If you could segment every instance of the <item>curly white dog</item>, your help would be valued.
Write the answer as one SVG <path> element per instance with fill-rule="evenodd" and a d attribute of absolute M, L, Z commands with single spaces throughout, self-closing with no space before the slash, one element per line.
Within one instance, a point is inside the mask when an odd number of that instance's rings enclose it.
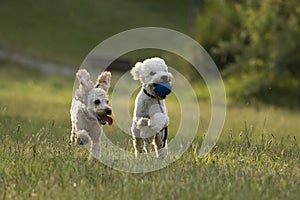
<path fill-rule="evenodd" d="M 111 74 L 110 72 L 102 72 L 99 76 L 96 84 L 94 85 L 90 78 L 90 74 L 84 69 L 80 69 L 76 75 L 80 84 L 78 89 L 76 90 L 74 98 L 72 99 L 72 103 L 70 111 L 71 116 L 72 128 L 70 140 L 78 144 L 87 146 L 90 152 L 89 160 L 100 157 L 100 135 L 102 132 L 102 125 L 108 124 L 110 125 L 114 122 L 110 116 L 108 116 L 112 114 L 112 109 L 108 104 L 109 102 L 107 93 L 110 86 Z"/>
<path fill-rule="evenodd" d="M 134 112 L 133 121 L 131 131 L 132 131 L 133 143 L 136 157 L 140 153 L 147 152 L 146 143 L 151 143 L 154 147 L 156 157 L 165 156 L 167 153 L 167 127 L 169 124 L 168 112 L 164 100 L 171 91 L 171 79 L 173 78 L 172 74 L 168 72 L 168 68 L 163 59 L 155 57 L 155 58 L 146 59 L 142 62 L 137 62 L 130 72 L 135 80 L 139 80 L 142 84 L 142 88 L 136 98 Z"/>

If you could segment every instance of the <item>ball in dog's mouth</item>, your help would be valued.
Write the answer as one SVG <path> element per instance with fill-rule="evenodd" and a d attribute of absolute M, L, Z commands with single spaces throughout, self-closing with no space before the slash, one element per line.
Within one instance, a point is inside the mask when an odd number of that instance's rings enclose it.
<path fill-rule="evenodd" d="M 97 118 L 100 124 L 105 125 L 105 124 L 112 125 L 113 123 L 113 119 L 109 116 L 105 114 L 97 114 Z"/>
<path fill-rule="evenodd" d="M 162 98 L 166 98 L 167 95 L 170 94 L 170 93 L 172 89 L 171 83 L 169 82 L 165 82 L 161 83 L 153 84 L 154 88 L 154 92 L 160 97 Z"/>

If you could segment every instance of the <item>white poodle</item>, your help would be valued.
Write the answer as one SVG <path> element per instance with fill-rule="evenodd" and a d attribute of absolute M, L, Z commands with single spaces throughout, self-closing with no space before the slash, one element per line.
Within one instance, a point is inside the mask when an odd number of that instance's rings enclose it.
<path fill-rule="evenodd" d="M 76 75 L 79 81 L 79 88 L 76 90 L 74 98 L 72 99 L 72 103 L 70 111 L 71 116 L 72 128 L 70 140 L 78 144 L 87 146 L 90 152 L 89 160 L 100 157 L 100 135 L 102 132 L 102 125 L 108 124 L 110 125 L 114 122 L 110 116 L 112 113 L 111 107 L 109 106 L 109 102 L 107 93 L 110 86 L 111 74 L 110 72 L 102 72 L 99 76 L 96 84 L 94 85 L 90 78 L 90 74 L 84 69 L 80 69 Z"/>
<path fill-rule="evenodd" d="M 136 98 L 134 112 L 133 121 L 131 129 L 136 157 L 138 153 L 147 152 L 146 143 L 151 143 L 154 147 L 156 157 L 167 155 L 167 127 L 169 124 L 169 119 L 166 106 L 165 105 L 165 98 L 171 91 L 171 79 L 173 78 L 172 74 L 168 72 L 168 68 L 163 59 L 155 57 L 146 60 L 142 62 L 137 62 L 130 72 L 135 80 L 139 80 L 142 84 L 142 88 Z"/>

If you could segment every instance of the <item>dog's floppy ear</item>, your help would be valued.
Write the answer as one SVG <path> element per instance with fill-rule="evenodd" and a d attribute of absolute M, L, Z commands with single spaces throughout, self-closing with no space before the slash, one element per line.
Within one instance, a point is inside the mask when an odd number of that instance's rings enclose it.
<path fill-rule="evenodd" d="M 134 80 L 139 80 L 141 79 L 140 74 L 141 68 L 143 64 L 144 63 L 139 62 L 138 61 L 132 69 L 131 68 L 131 73 L 133 77 Z"/>
<path fill-rule="evenodd" d="M 107 93 L 109 89 L 110 85 L 111 77 L 111 72 L 107 71 L 102 72 L 98 77 L 97 82 L 95 85 L 96 88 L 101 88 Z"/>

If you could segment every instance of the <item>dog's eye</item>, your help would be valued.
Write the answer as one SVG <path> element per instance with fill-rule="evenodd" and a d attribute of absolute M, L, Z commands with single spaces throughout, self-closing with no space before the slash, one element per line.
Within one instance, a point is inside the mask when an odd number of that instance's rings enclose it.
<path fill-rule="evenodd" d="M 94 101 L 95 105 L 99 105 L 100 103 L 100 99 L 99 101 L 98 99 Z"/>
<path fill-rule="evenodd" d="M 152 76 L 156 74 L 156 72 L 150 72 L 151 77 Z"/>
<path fill-rule="evenodd" d="M 107 100 L 106 103 L 109 104 L 109 100 Z"/>

